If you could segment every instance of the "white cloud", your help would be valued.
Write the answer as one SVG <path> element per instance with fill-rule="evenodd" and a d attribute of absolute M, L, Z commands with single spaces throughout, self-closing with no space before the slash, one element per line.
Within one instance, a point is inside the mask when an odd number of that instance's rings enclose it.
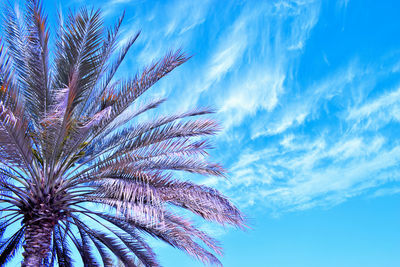
<path fill-rule="evenodd" d="M 220 54 L 214 58 L 215 67 L 210 68 L 208 77 L 212 77 L 211 81 L 217 82 L 230 71 L 235 75 L 228 78 L 228 82 L 218 86 L 224 87 L 224 94 L 217 102 L 217 106 L 221 107 L 221 114 L 227 132 L 231 127 L 241 124 L 244 119 L 252 116 L 261 111 L 271 111 L 277 106 L 280 96 L 285 92 L 285 84 L 287 76 L 291 76 L 293 67 L 302 51 L 296 52 L 290 50 L 302 50 L 306 41 L 318 19 L 319 11 L 319 4 L 312 1 L 303 2 L 281 1 L 277 3 L 261 5 L 250 12 L 246 10 L 236 21 L 233 33 L 219 45 Z M 283 23 L 290 23 L 290 32 L 286 33 Z M 302 121 L 302 114 L 297 119 Z M 206 88 L 210 87 L 212 83 L 208 83 Z M 226 57 L 227 53 L 231 57 Z"/>
<path fill-rule="evenodd" d="M 223 78 L 224 75 L 232 69 L 232 68 L 242 56 L 246 45 L 246 40 L 238 41 L 244 36 L 239 35 L 235 37 L 231 37 L 229 41 L 227 41 L 227 45 L 223 46 L 220 51 L 217 51 L 212 60 L 212 62 L 210 65 L 207 79 L 211 82 L 217 81 Z"/>
<path fill-rule="evenodd" d="M 400 122 L 400 88 L 392 91 L 385 92 L 380 96 L 361 105 L 350 109 L 347 115 L 347 120 L 356 123 L 355 127 L 359 126 L 366 128 L 378 129 L 386 125 L 392 121 Z"/>
<path fill-rule="evenodd" d="M 224 127 L 227 131 L 231 127 L 241 124 L 244 118 L 248 116 L 254 115 L 256 111 L 260 109 L 265 110 L 272 110 L 278 104 L 278 96 L 282 93 L 283 89 L 284 76 L 282 74 L 264 73 L 256 72 L 250 74 L 239 82 L 230 91 L 221 102 L 221 112 L 224 117 Z"/>
<path fill-rule="evenodd" d="M 232 176 L 230 182 L 216 182 L 215 185 L 221 186 L 243 206 L 265 206 L 277 212 L 306 209 L 318 206 L 329 206 L 338 204 L 351 197 L 365 193 L 389 182 L 400 181 L 400 173 L 396 170 L 400 159 L 400 146 L 383 132 L 376 132 L 383 124 L 394 129 L 393 121 L 398 121 L 400 98 L 400 89 L 387 91 L 369 97 L 370 87 L 377 83 L 373 80 L 385 78 L 385 74 L 378 72 L 372 68 L 367 69 L 352 61 L 345 67 L 312 85 L 299 97 L 292 97 L 292 101 L 286 104 L 280 104 L 260 120 L 260 116 L 256 117 L 265 128 L 260 134 L 259 128 L 253 127 L 253 143 L 269 144 L 265 148 L 255 145 L 245 150 L 244 154 L 232 164 Z M 397 193 L 395 189 L 379 190 L 374 195 Z M 300 132 L 295 128 L 302 124 L 309 125 L 306 132 Z M 332 101 L 339 102 L 339 106 L 332 105 L 336 111 L 330 111 Z M 264 142 L 274 136 L 274 142 Z M 371 127 L 358 127 L 359 123 Z M 371 81 L 371 72 L 376 74 Z M 322 118 L 321 113 L 326 114 Z M 330 123 L 324 123 L 327 119 Z"/>
<path fill-rule="evenodd" d="M 239 13 L 221 10 L 221 3 L 209 1 L 205 4 L 194 1 L 177 6 L 172 4 L 166 9 L 160 5 L 150 11 L 138 10 L 134 19 L 145 23 L 141 27 L 143 35 L 139 43 L 139 58 L 130 65 L 142 65 L 152 59 L 161 57 L 169 48 L 182 46 L 199 58 L 184 65 L 184 73 L 174 70 L 173 79 L 164 79 L 158 84 L 159 95 L 172 95 L 179 86 L 179 97 L 171 97 L 167 111 L 174 111 L 178 108 L 185 109 L 206 103 L 221 109 L 216 116 L 223 124 L 225 131 L 217 146 L 231 148 L 233 152 L 219 151 L 230 165 L 231 179 L 227 181 L 215 178 L 205 178 L 205 184 L 217 187 L 243 206 L 255 205 L 276 210 L 295 210 L 340 203 L 350 197 L 361 194 L 389 181 L 398 181 L 396 169 L 400 158 L 400 146 L 379 129 L 400 120 L 400 89 L 371 94 L 378 79 L 384 76 L 375 65 L 362 64 L 355 60 L 320 79 L 302 88 L 298 88 L 296 73 L 301 57 L 319 17 L 320 1 L 266 1 L 255 6 L 246 2 L 240 4 Z M 334 59 L 322 53 L 321 60 L 333 65 Z M 204 41 L 203 26 L 206 22 L 211 29 Z M 399 63 L 388 70 L 394 72 L 399 69 Z M 138 27 L 134 22 L 125 32 Z"/>
<path fill-rule="evenodd" d="M 278 109 L 271 113 L 265 113 L 262 120 L 259 119 L 254 122 L 252 129 L 252 139 L 258 138 L 264 136 L 269 136 L 282 133 L 293 127 L 296 127 L 306 122 L 306 119 L 311 116 L 316 116 L 325 103 L 329 101 L 334 97 L 341 94 L 344 88 L 351 84 L 355 77 L 355 73 L 357 68 L 352 61 L 346 68 L 342 69 L 322 80 L 319 83 L 313 84 L 297 97 L 293 97 L 293 94 L 287 95 L 290 98 L 286 104 L 282 98 L 281 104 Z M 357 69 L 358 75 L 363 75 L 363 73 L 358 70 Z"/>
<path fill-rule="evenodd" d="M 212 51 L 210 51 L 210 55 L 207 60 L 198 80 L 193 85 L 194 94 L 192 93 L 193 98 L 187 101 L 188 105 L 193 105 L 197 103 L 202 93 L 207 92 L 212 87 L 217 86 L 218 82 L 231 72 L 236 72 L 241 65 L 245 52 L 248 47 L 248 37 L 250 28 L 250 19 L 253 13 L 249 11 L 247 12 L 243 11 L 241 15 L 237 18 L 231 26 L 226 28 L 219 38 L 215 42 L 217 43 L 212 45 Z"/>
<path fill-rule="evenodd" d="M 169 18 L 169 22 L 167 24 L 165 28 L 165 37 L 175 33 L 181 35 L 193 29 L 197 26 L 205 22 L 205 17 L 207 12 L 210 7 L 211 1 L 206 1 L 199 2 L 195 1 L 182 1 L 177 4 L 176 5 L 172 4 L 167 7 L 167 11 L 165 12 Z"/>
<path fill-rule="evenodd" d="M 178 87 L 186 89 L 184 101 L 180 100 L 179 105 L 185 109 L 201 104 L 204 97 L 211 95 L 216 96 L 207 100 L 207 105 L 212 105 L 221 109 L 220 117 L 227 131 L 232 127 L 240 124 L 245 119 L 259 111 L 270 111 L 276 107 L 280 96 L 285 90 L 284 85 L 287 76 L 292 74 L 293 66 L 304 48 L 311 31 L 318 20 L 319 10 L 319 1 L 285 1 L 261 3 L 256 7 L 248 3 L 243 5 L 238 16 L 233 16 L 233 21 L 230 27 L 221 28 L 219 24 L 223 21 L 227 24 L 226 17 L 221 15 L 218 21 L 209 21 L 210 14 L 222 13 L 216 8 L 217 2 L 208 1 L 204 3 L 194 2 L 168 5 L 167 11 L 160 7 L 155 8 L 151 16 L 145 12 L 141 17 L 154 17 L 150 24 L 152 28 L 147 30 L 147 24 L 141 26 L 134 24 L 129 26 L 131 30 L 126 30 L 130 35 L 138 29 L 143 29 L 139 42 L 142 46 L 137 61 L 138 65 L 144 65 L 151 59 L 160 58 L 169 47 L 190 47 L 190 43 L 195 42 L 196 38 L 196 28 L 206 21 L 213 24 L 216 31 L 220 31 L 216 38 L 208 40 L 210 46 L 201 48 L 206 54 L 201 68 L 192 71 L 185 69 L 186 76 L 177 78 L 181 83 Z M 173 90 L 176 85 L 171 82 L 161 86 L 167 95 Z M 285 23 L 289 23 L 291 31 L 287 33 Z M 153 36 L 164 36 L 163 42 Z M 294 52 L 293 46 L 297 46 Z M 150 31 L 151 35 L 145 34 Z"/>
<path fill-rule="evenodd" d="M 134 8 L 128 10 L 125 19 L 121 32 L 120 46 L 127 42 L 138 30 L 142 30 L 140 36 L 132 48 L 121 69 L 120 73 L 129 73 L 132 75 L 141 68 L 148 65 L 153 62 L 162 58 L 166 53 L 180 48 L 190 56 L 199 52 L 192 48 L 199 42 L 198 30 L 200 31 L 210 12 L 212 1 L 177 1 L 165 3 L 159 3 L 155 5 L 150 2 L 137 2 Z M 190 102 L 190 98 L 197 99 L 197 95 L 193 93 L 193 89 L 192 85 L 194 77 L 198 76 L 198 69 L 193 70 L 187 67 L 196 60 L 191 60 L 174 71 L 155 85 L 151 92 L 159 95 L 166 96 L 170 98 L 168 105 L 163 105 L 158 111 L 164 113 L 177 112 L 176 107 L 179 106 L 182 110 L 186 110 L 195 107 L 196 100 Z M 179 95 L 174 96 L 175 92 Z M 181 72 L 182 68 L 185 72 Z"/>
<path fill-rule="evenodd" d="M 394 187 L 388 188 L 384 188 L 376 190 L 373 194 L 372 197 L 379 197 L 388 195 L 392 195 L 400 193 L 400 187 L 396 186 Z"/>
<path fill-rule="evenodd" d="M 211 1 L 177 1 L 155 5 L 150 2 L 136 3 L 133 10 L 134 14 L 127 13 L 125 25 L 123 27 L 122 38 L 120 44 L 124 43 L 134 34 L 140 29 L 142 33 L 138 42 L 144 46 L 139 48 L 139 55 L 135 56 L 137 61 L 140 65 L 147 64 L 153 60 L 161 58 L 168 50 L 180 48 L 188 49 L 190 42 L 198 41 L 193 35 L 196 28 L 205 22 L 210 7 Z M 130 3 L 131 1 L 122 0 Z M 118 4 L 112 2 L 113 5 Z"/>
<path fill-rule="evenodd" d="M 376 136 L 369 144 L 365 144 L 363 138 L 359 137 L 352 137 L 344 140 L 340 140 L 336 145 L 325 153 L 326 156 L 335 159 L 342 161 L 349 158 L 356 157 L 367 156 L 375 153 L 380 150 L 385 142 L 384 138 L 380 136 Z"/>
<path fill-rule="evenodd" d="M 256 151 L 248 151 L 233 165 L 231 183 L 221 183 L 228 191 L 233 189 L 236 193 L 232 194 L 242 206 L 255 205 L 262 206 L 283 211 L 309 208 L 317 206 L 335 205 L 368 189 L 389 181 L 400 180 L 393 172 L 397 167 L 400 157 L 400 146 L 396 146 L 390 149 L 382 148 L 385 142 L 382 137 L 378 136 L 368 141 L 353 136 L 328 144 L 327 137 L 309 141 L 303 139 L 295 140 L 285 139 L 284 147 L 289 149 L 282 150 L 278 144 L 272 148 Z"/>
<path fill-rule="evenodd" d="M 352 60 L 347 66 L 329 74 L 323 79 L 312 84 L 298 95 L 293 93 L 293 89 L 280 95 L 275 107 L 261 115 L 257 114 L 253 124 L 249 127 L 236 127 L 232 132 L 243 131 L 248 133 L 252 139 L 248 139 L 244 136 L 234 144 L 243 148 L 242 155 L 231 163 L 231 178 L 228 182 L 215 180 L 206 180 L 226 192 L 244 207 L 267 207 L 275 213 L 287 211 L 308 209 L 319 206 L 332 206 L 347 200 L 348 198 L 363 194 L 374 197 L 399 192 L 396 186 L 400 181 L 400 173 L 397 168 L 400 161 L 400 143 L 393 133 L 398 131 L 400 116 L 400 90 L 397 86 L 390 90 L 375 89 L 393 72 L 390 66 L 381 71 L 380 63 L 362 65 L 356 60 Z M 226 105 L 232 106 L 241 104 L 227 101 Z M 256 106 L 252 100 L 246 100 L 244 106 L 249 103 Z M 391 84 L 395 84 L 396 78 L 392 77 Z"/>

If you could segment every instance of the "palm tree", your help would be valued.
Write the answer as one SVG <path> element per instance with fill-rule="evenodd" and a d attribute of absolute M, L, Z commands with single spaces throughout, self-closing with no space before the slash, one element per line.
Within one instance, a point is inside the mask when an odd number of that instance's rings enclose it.
<path fill-rule="evenodd" d="M 41 4 L 36 0 L 27 0 L 22 16 L 9 6 L 4 10 L 3 35 L 0 45 L 0 193 L 1 212 L 0 235 L 0 266 L 12 259 L 19 247 L 23 246 L 23 266 L 71 266 L 74 251 L 79 254 L 85 266 L 114 266 L 117 259 L 127 266 L 159 266 L 155 254 L 144 238 L 144 234 L 161 240 L 207 263 L 222 265 L 215 255 L 222 252 L 216 241 L 179 214 L 185 209 L 209 221 L 243 227 L 244 221 L 240 211 L 215 189 L 174 178 L 177 171 L 207 175 L 224 176 L 224 171 L 218 164 L 207 162 L 206 154 L 211 147 L 208 138 L 219 130 L 217 123 L 201 116 L 212 113 L 209 109 L 196 109 L 182 113 L 154 118 L 146 122 L 138 122 L 137 117 L 147 111 L 157 108 L 165 99 L 155 99 L 147 103 L 131 105 L 157 81 L 190 58 L 180 51 L 171 52 L 130 78 L 118 80 L 114 75 L 139 33 L 132 36 L 129 41 L 120 47 L 117 36 L 123 19 L 123 14 L 112 28 L 104 28 L 100 11 L 81 9 L 76 14 L 71 13 L 64 19 L 60 16 L 59 28 L 56 35 L 54 54 L 49 54 L 47 22 Z M 7 238 L 2 237 L 7 230 Z"/>

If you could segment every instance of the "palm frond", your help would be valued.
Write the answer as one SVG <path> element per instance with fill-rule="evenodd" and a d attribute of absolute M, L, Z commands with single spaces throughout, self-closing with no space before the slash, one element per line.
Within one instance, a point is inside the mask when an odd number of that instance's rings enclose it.
<path fill-rule="evenodd" d="M 4 7 L 2 19 L 3 30 L 5 34 L 5 41 L 7 45 L 8 51 L 8 55 L 12 63 L 13 70 L 18 74 L 18 80 L 22 83 L 22 87 L 26 88 L 26 84 L 24 84 L 28 78 L 28 69 L 26 57 L 27 55 L 25 35 L 26 37 L 26 26 L 21 22 L 22 18 L 18 17 L 13 7 L 9 4 Z"/>
<path fill-rule="evenodd" d="M 0 86 L 2 86 L 1 92 L 2 94 L 2 99 L 5 97 L 4 92 L 4 86 L 12 81 L 13 71 L 13 69 L 12 60 L 11 60 L 7 50 L 4 45 L 3 41 L 0 37 Z"/>
<path fill-rule="evenodd" d="M 24 118 L 19 116 L 23 112 L 16 107 L 14 111 L 9 109 L 0 101 L 0 156 L 7 162 L 25 170 L 29 170 L 31 175 L 33 173 L 31 165 L 33 159 L 32 148 L 32 142 L 28 130 L 28 122 L 24 120 Z"/>
<path fill-rule="evenodd" d="M 93 249 L 90 244 L 91 240 L 86 232 L 80 227 L 77 227 L 80 236 L 80 240 L 76 238 L 78 246 L 77 247 L 80 254 L 81 254 L 82 260 L 85 266 L 98 266 L 95 256 L 93 252 Z M 75 221 L 75 225 L 77 223 L 73 217 L 73 220 Z"/>
<path fill-rule="evenodd" d="M 91 162 L 93 165 L 83 170 L 74 176 L 74 178 L 91 171 L 91 174 L 95 174 L 100 171 L 105 171 L 109 168 L 116 167 L 123 168 L 129 166 L 138 170 L 149 170 L 150 167 L 154 167 L 154 170 L 181 170 L 204 174 L 218 175 L 222 176 L 224 171 L 218 164 L 209 163 L 203 162 L 198 159 L 187 159 L 178 157 L 164 158 L 158 158 L 148 159 L 136 153 L 140 149 L 151 151 L 151 144 L 156 149 L 156 144 L 176 138 L 186 138 L 214 134 L 219 128 L 215 122 L 208 120 L 201 121 L 197 120 L 184 123 L 168 124 L 162 128 L 156 128 L 152 130 L 148 128 L 138 128 L 127 136 L 121 137 L 126 141 L 120 141 L 113 145 L 109 145 L 109 147 L 101 152 L 100 155 L 107 151 L 114 149 L 116 152 L 105 158 Z M 93 157 L 88 157 L 94 160 L 99 154 L 97 154 Z M 196 152 L 203 153 L 200 148 Z M 201 143 L 197 143 L 197 146 L 201 146 Z M 166 142 L 160 145 L 169 144 Z M 89 151 L 93 152 L 90 147 Z M 144 158 L 148 160 L 141 160 Z M 87 159 L 85 163 L 89 162 Z"/>
<path fill-rule="evenodd" d="M 112 105 L 111 114 L 109 118 L 103 121 L 101 125 L 95 128 L 94 135 L 95 136 L 99 135 L 107 126 L 124 111 L 140 96 L 159 80 L 177 67 L 186 62 L 189 58 L 179 50 L 178 51 L 169 53 L 162 59 L 152 64 L 143 70 L 141 74 L 137 74 L 134 78 L 120 84 L 117 96 L 115 101 Z"/>
<path fill-rule="evenodd" d="M 19 230 L 10 238 L 4 243 L 1 246 L 0 251 L 1 249 L 0 260 L 0 265 L 3 265 L 9 261 L 14 257 L 16 252 L 21 245 L 23 240 L 24 231 L 24 227 L 23 227 Z"/>
<path fill-rule="evenodd" d="M 10 260 L 24 239 L 23 266 L 73 266 L 72 251 L 78 251 L 84 266 L 114 266 L 116 258 L 125 266 L 159 266 L 156 255 L 142 236 L 146 234 L 159 239 L 206 263 L 222 266 L 217 256 L 223 252 L 217 241 L 199 229 L 188 220 L 171 212 L 186 209 L 209 221 L 243 227 L 244 219 L 239 210 L 220 192 L 209 187 L 174 178 L 177 171 L 204 175 L 225 176 L 225 170 L 218 164 L 208 160 L 208 152 L 212 147 L 209 138 L 221 129 L 214 120 L 196 117 L 214 113 L 210 108 L 201 108 L 141 122 L 142 114 L 159 107 L 166 99 L 154 99 L 142 104 L 136 100 L 157 82 L 190 58 L 180 50 L 173 51 L 127 78 L 117 79 L 117 70 L 141 32 L 133 34 L 122 46 L 117 44 L 124 13 L 111 29 L 105 29 L 100 10 L 81 9 L 76 13 L 69 12 L 65 20 L 59 12 L 59 29 L 56 35 L 56 51 L 52 57 L 49 51 L 49 33 L 46 16 L 40 0 L 26 0 L 26 9 L 14 10 L 9 3 L 5 9 L 2 27 L 5 35 L 0 41 L 0 200 L 3 205 L 0 210 L 0 237 L 11 226 L 21 222 L 22 228 L 0 245 L 0 265 Z M 102 205 L 106 208 L 100 212 L 88 209 L 87 204 Z"/>
<path fill-rule="evenodd" d="M 114 262 L 111 256 L 107 250 L 106 246 L 98 240 L 93 237 L 89 235 L 89 236 L 96 247 L 99 253 L 103 263 L 104 267 L 110 267 L 115 266 L 114 263 Z"/>
<path fill-rule="evenodd" d="M 105 245 L 122 261 L 129 266 L 135 266 L 135 262 L 134 259 L 130 253 L 129 249 L 120 242 L 120 240 L 116 239 L 109 235 L 105 233 L 95 229 L 91 229 L 75 217 L 75 222 L 79 228 L 83 229 L 89 235 L 93 238 L 96 239 Z"/>
<path fill-rule="evenodd" d="M 49 107 L 50 96 L 49 95 L 49 77 L 48 54 L 49 31 L 47 29 L 47 20 L 38 1 L 34 0 L 29 0 L 27 3 L 27 10 L 25 20 L 27 24 L 26 49 L 26 56 L 28 72 L 28 78 L 26 82 L 28 86 L 24 92 L 25 95 L 27 108 L 36 127 L 39 127 L 39 122 L 45 117 Z"/>
<path fill-rule="evenodd" d="M 163 221 L 158 224 L 148 225 L 140 224 L 136 221 L 131 221 L 127 220 L 127 222 L 132 224 L 135 228 L 161 240 L 168 243 L 172 246 L 182 250 L 186 252 L 190 255 L 206 263 L 211 264 L 218 266 L 222 266 L 219 260 L 210 252 L 204 249 L 200 244 L 196 243 L 193 239 L 196 238 L 198 233 L 195 233 L 187 231 L 174 221 L 170 221 L 166 215 Z M 98 214 L 98 216 L 108 221 L 118 223 L 116 222 L 121 220 L 117 217 L 109 215 L 102 214 Z M 215 249 L 217 253 L 221 252 L 217 246 L 211 245 L 212 249 Z M 208 239 L 209 242 L 213 239 Z"/>
<path fill-rule="evenodd" d="M 101 46 L 102 23 L 99 10 L 95 11 L 90 11 L 83 9 L 75 16 L 69 13 L 67 24 L 62 34 L 62 39 L 58 41 L 57 46 L 62 47 L 56 55 L 56 63 L 55 84 L 56 88 L 68 88 L 64 97 L 59 97 L 60 102 L 53 105 L 57 108 L 62 104 L 63 115 L 61 123 L 55 124 L 59 126 L 52 130 L 56 135 L 52 156 L 53 166 L 54 168 L 54 162 L 61 152 L 63 142 L 72 127 L 77 124 L 73 120 L 73 115 L 78 107 L 93 88 L 102 69 L 99 65 Z M 56 90 L 55 94 L 59 95 Z"/>
<path fill-rule="evenodd" d="M 158 262 L 155 254 L 145 241 L 141 237 L 136 229 L 128 224 L 127 224 L 122 221 L 108 221 L 115 225 L 119 230 L 114 229 L 107 226 L 103 223 L 89 214 L 84 214 L 88 217 L 93 220 L 107 229 L 117 237 L 129 250 L 131 252 L 146 266 L 150 266 L 154 267 L 159 266 Z"/>
<path fill-rule="evenodd" d="M 90 91 L 82 102 L 81 108 L 80 112 L 85 112 L 85 114 L 89 116 L 93 113 L 93 109 L 89 107 L 97 106 L 97 104 L 92 102 L 88 103 L 89 99 L 94 99 L 106 89 L 108 83 L 104 85 L 99 80 L 107 76 L 104 72 L 108 71 L 109 67 L 108 62 L 112 56 L 118 39 L 118 33 L 125 15 L 124 11 L 113 28 L 107 30 L 107 37 L 103 40 L 102 45 L 102 49 L 100 53 L 99 63 L 101 71 L 99 71 L 96 80 L 96 85 L 95 89 Z M 115 69 L 114 74 L 118 68 L 119 64 Z M 112 75 L 109 81 L 110 81 L 113 75 Z"/>
<path fill-rule="evenodd" d="M 125 236 L 119 234 L 118 236 L 134 253 L 140 261 L 142 263 L 146 266 L 160 266 L 156 259 L 156 255 L 155 254 L 150 247 L 140 236 L 136 229 L 122 220 L 118 221 L 117 220 L 112 222 L 113 224 L 125 232 Z"/>
<path fill-rule="evenodd" d="M 61 267 L 68 267 L 72 266 L 72 262 L 71 253 L 68 243 L 66 239 L 66 234 L 64 231 L 68 231 L 68 229 L 66 229 L 62 231 L 60 226 L 56 226 L 53 233 L 53 246 L 55 247 L 55 251 L 57 258 L 58 265 Z"/>
<path fill-rule="evenodd" d="M 98 75 L 102 68 L 98 64 L 102 49 L 101 45 L 102 41 L 101 34 L 103 29 L 102 22 L 99 10 L 93 10 L 89 11 L 83 8 L 75 15 L 69 14 L 66 22 L 59 39 L 57 45 L 60 49 L 57 50 L 56 59 L 55 88 L 63 88 L 67 86 L 73 90 L 70 95 L 71 108 L 75 108 L 78 103 L 86 96 L 93 87 Z"/>
<path fill-rule="evenodd" d="M 98 138 L 94 139 L 92 143 L 88 148 L 91 154 L 96 154 L 102 151 L 107 150 L 114 148 L 142 135 L 151 133 L 152 131 L 164 126 L 168 125 L 173 122 L 181 119 L 213 113 L 213 111 L 207 108 L 201 109 L 196 109 L 192 111 L 182 113 L 174 115 L 162 117 L 151 121 L 135 125 L 132 126 L 113 134 L 109 134 L 111 131 L 106 130 L 100 134 Z M 218 131 L 219 128 L 215 125 L 214 131 Z"/>
<path fill-rule="evenodd" d="M 129 50 L 138 38 L 140 34 L 140 30 L 128 40 L 128 41 L 119 52 L 114 62 L 112 62 L 103 75 L 98 85 L 99 89 L 94 91 L 93 95 L 93 99 L 100 100 L 104 100 L 104 93 L 111 90 L 115 86 L 109 86 L 117 71 L 120 65 L 124 59 Z M 123 14 L 119 20 L 113 31 L 109 32 L 108 35 L 107 40 L 104 46 L 105 50 L 104 53 L 107 57 L 103 58 L 106 60 L 110 56 L 109 54 L 114 50 L 114 46 L 117 39 L 117 34 L 123 18 Z M 94 101 L 88 104 L 87 111 L 88 115 L 93 113 L 98 108 L 98 104 Z M 101 106 L 101 108 L 105 108 L 112 104 L 112 102 L 108 102 L 107 104 Z"/>
<path fill-rule="evenodd" d="M 241 213 L 231 202 L 215 189 L 201 185 L 197 185 L 189 181 L 183 182 L 175 180 L 171 182 L 167 185 L 159 188 L 158 192 L 159 192 L 163 200 L 174 205 L 187 209 L 199 215 L 208 220 L 215 221 L 222 224 L 227 223 L 236 226 L 243 227 L 244 223 L 244 219 Z"/>

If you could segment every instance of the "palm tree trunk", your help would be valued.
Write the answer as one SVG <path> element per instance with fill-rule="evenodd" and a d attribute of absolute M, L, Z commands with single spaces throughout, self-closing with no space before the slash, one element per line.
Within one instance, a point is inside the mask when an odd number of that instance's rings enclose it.
<path fill-rule="evenodd" d="M 42 219 L 32 223 L 26 223 L 27 227 L 25 233 L 25 237 L 24 252 L 23 254 L 24 260 L 21 266 L 24 267 L 37 267 L 44 266 L 45 259 L 46 259 L 50 250 L 52 232 L 54 227 L 54 223 L 50 220 L 46 219 Z"/>

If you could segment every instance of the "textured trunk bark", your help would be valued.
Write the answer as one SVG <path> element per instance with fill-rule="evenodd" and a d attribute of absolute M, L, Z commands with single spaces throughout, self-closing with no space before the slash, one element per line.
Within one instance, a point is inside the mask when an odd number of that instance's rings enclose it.
<path fill-rule="evenodd" d="M 50 250 L 52 232 L 54 227 L 51 220 L 42 219 L 32 223 L 26 223 L 27 227 L 25 233 L 25 237 L 24 252 L 23 254 L 24 260 L 21 266 L 24 267 L 37 267 L 44 266 L 46 259 Z"/>

